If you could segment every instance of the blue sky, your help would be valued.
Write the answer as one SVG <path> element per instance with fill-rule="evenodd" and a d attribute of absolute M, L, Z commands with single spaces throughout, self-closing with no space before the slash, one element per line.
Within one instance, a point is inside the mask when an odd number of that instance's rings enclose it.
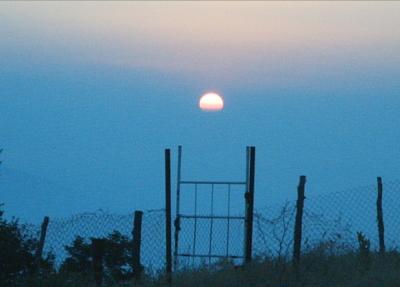
<path fill-rule="evenodd" d="M 258 207 L 294 197 L 298 175 L 308 175 L 308 194 L 315 195 L 373 183 L 378 174 L 387 179 L 398 179 L 399 142 L 400 72 L 400 4 L 393 2 L 376 3 L 372 2 L 295 2 L 159 2 L 120 2 L 116 3 L 74 2 L 43 3 L 29 2 L 1 2 L 0 10 L 0 146 L 4 148 L 0 179 L 0 202 L 4 202 L 7 214 L 37 221 L 44 215 L 61 216 L 101 208 L 120 213 L 130 212 L 135 209 L 161 208 L 163 204 L 163 149 L 171 146 L 175 157 L 178 143 L 184 147 L 183 177 L 190 179 L 243 179 L 246 144 L 257 146 L 256 201 Z M 225 110 L 217 113 L 204 113 L 196 107 L 201 94 L 210 90 L 220 91 L 225 101 Z"/>

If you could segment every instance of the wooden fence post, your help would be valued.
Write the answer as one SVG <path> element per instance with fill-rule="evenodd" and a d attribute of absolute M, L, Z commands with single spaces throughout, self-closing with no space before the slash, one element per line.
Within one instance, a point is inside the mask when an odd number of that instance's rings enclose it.
<path fill-rule="evenodd" d="M 143 268 L 141 264 L 141 234 L 142 220 L 143 212 L 141 211 L 135 211 L 134 216 L 134 226 L 132 234 L 133 234 L 133 276 L 136 281 L 140 280 L 142 274 Z"/>
<path fill-rule="evenodd" d="M 92 265 L 94 278 L 96 286 L 97 287 L 101 287 L 103 283 L 103 260 L 105 248 L 105 240 L 103 239 L 95 238 L 91 238 L 92 254 Z"/>
<path fill-rule="evenodd" d="M 377 177 L 377 192 L 378 190 L 377 199 L 377 223 L 378 227 L 379 243 L 379 250 L 380 254 L 384 254 L 385 253 L 385 249 L 384 228 L 383 209 L 382 205 L 383 191 L 383 186 L 382 179 L 381 177 Z"/>
<path fill-rule="evenodd" d="M 165 149 L 165 205 L 166 213 L 165 211 L 166 219 L 166 267 L 167 283 L 171 285 L 172 277 L 172 253 L 171 244 L 172 240 L 171 235 L 171 160 L 170 149 Z"/>
<path fill-rule="evenodd" d="M 36 267 L 39 271 L 40 268 L 45 241 L 46 236 L 47 232 L 47 228 L 49 223 L 49 217 L 47 216 L 45 216 L 42 223 L 41 228 L 40 237 L 37 248 L 35 253 Z"/>
<path fill-rule="evenodd" d="M 248 162 L 246 163 L 248 167 L 247 176 L 247 190 L 245 194 L 245 264 L 251 263 L 252 259 L 252 244 L 253 228 L 254 194 L 255 170 L 255 147 L 253 146 L 247 148 L 247 156 Z"/>
<path fill-rule="evenodd" d="M 297 271 L 300 261 L 301 250 L 302 232 L 302 223 L 303 213 L 305 194 L 305 190 L 306 176 L 302 175 L 304 176 L 300 176 L 299 184 L 297 190 L 298 194 L 296 206 L 296 216 L 294 230 L 294 234 L 293 257 L 293 265 Z"/>

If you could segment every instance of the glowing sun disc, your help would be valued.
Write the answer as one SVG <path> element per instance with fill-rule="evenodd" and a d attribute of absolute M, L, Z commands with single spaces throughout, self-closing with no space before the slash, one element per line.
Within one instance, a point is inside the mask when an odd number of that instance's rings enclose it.
<path fill-rule="evenodd" d="M 217 111 L 222 110 L 224 105 L 223 100 L 221 96 L 215 93 L 206 93 L 200 98 L 199 105 L 200 109 L 207 111 Z"/>

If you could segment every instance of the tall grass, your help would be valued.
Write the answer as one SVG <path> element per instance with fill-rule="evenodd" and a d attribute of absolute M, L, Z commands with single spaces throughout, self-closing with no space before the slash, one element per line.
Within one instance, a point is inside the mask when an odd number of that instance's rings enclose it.
<path fill-rule="evenodd" d="M 276 287 L 400 287 L 400 253 L 393 251 L 388 252 L 384 255 L 372 252 L 366 252 L 361 250 L 349 251 L 341 254 L 328 252 L 327 246 L 323 244 L 303 255 L 299 269 L 294 269 L 290 261 L 285 259 L 259 258 L 255 259 L 252 264 L 245 266 L 236 266 L 227 261 L 220 262 L 211 266 L 202 266 L 194 270 L 182 270 L 174 274 L 172 286 L 177 287 Z M 42 275 L 41 278 L 33 278 L 18 286 L 47 287 L 89 287 L 94 285 L 90 274 L 55 274 Z M 148 287 L 167 286 L 164 276 L 150 278 L 145 276 L 142 282 L 132 282 L 118 283 L 108 282 L 103 285 L 107 287 L 138 286 Z"/>

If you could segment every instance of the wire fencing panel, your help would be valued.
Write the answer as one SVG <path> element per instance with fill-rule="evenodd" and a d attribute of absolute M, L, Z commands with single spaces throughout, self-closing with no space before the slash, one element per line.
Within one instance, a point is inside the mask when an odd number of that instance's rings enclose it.
<path fill-rule="evenodd" d="M 302 255 L 322 247 L 326 252 L 336 253 L 358 250 L 357 232 L 362 232 L 370 242 L 371 251 L 379 251 L 379 241 L 377 219 L 377 185 L 369 185 L 343 191 L 310 197 L 306 194 L 303 222 Z M 54 254 L 56 266 L 59 268 L 68 256 L 65 246 L 70 246 L 78 235 L 90 244 L 90 238 L 106 238 L 115 231 L 132 241 L 133 214 L 118 215 L 102 211 L 92 213 L 85 213 L 62 219 L 50 218 L 44 249 L 44 256 L 50 252 Z M 243 256 L 243 232 L 244 228 L 243 221 L 231 219 L 228 226 L 226 218 L 212 220 L 214 228 L 210 229 L 211 219 L 187 218 L 182 222 L 180 253 L 211 254 L 222 256 L 210 262 L 215 263 L 228 254 L 235 256 Z M 270 206 L 256 210 L 254 215 L 253 248 L 253 257 L 278 258 L 287 261 L 292 259 L 294 224 L 297 204 L 293 201 L 288 201 L 279 206 Z M 147 275 L 156 275 L 165 270 L 165 209 L 144 211 L 142 227 L 141 261 Z M 400 246 L 400 181 L 383 182 L 383 212 L 386 250 L 397 250 Z M 208 258 L 190 258 L 180 257 L 180 266 L 187 268 L 199 267 L 203 263 L 210 263 Z M 40 231 L 40 225 L 24 225 L 26 234 L 38 239 Z M 216 209 L 216 215 L 225 213 Z M 209 241 L 212 237 L 211 251 Z M 196 225 L 196 237 L 193 231 Z"/>
<path fill-rule="evenodd" d="M 68 256 L 65 246 L 70 246 L 76 238 L 78 236 L 82 237 L 88 244 L 90 242 L 90 238 L 103 238 L 116 231 L 117 231 L 131 239 L 133 216 L 132 214 L 122 215 L 113 214 L 102 211 L 96 211 L 98 212 L 78 214 L 68 218 L 58 219 L 50 219 L 45 246 L 45 252 L 52 252 L 56 257 L 56 265 L 59 266 Z"/>
<path fill-rule="evenodd" d="M 369 185 L 348 190 L 315 197 L 308 199 L 305 206 L 306 211 L 303 231 L 305 244 L 311 246 L 315 246 L 318 242 L 335 240 L 348 248 L 358 248 L 357 233 L 361 232 L 370 242 L 371 251 L 378 251 L 379 247 L 379 241 L 377 221 L 377 185 Z M 384 183 L 383 200 L 383 213 L 385 228 L 385 239 L 388 250 L 398 248 L 400 241 L 399 235 L 400 227 L 399 216 L 400 196 L 400 182 L 395 181 Z"/>
<path fill-rule="evenodd" d="M 383 213 L 385 228 L 385 238 L 387 250 L 396 249 L 398 250 L 400 246 L 400 181 L 393 181 L 389 182 L 383 182 Z"/>
<path fill-rule="evenodd" d="M 254 235 L 253 248 L 255 257 L 289 259 L 292 250 L 295 216 L 295 202 L 286 201 L 282 206 L 269 206 L 265 208 L 256 210 L 254 217 Z"/>
<path fill-rule="evenodd" d="M 229 219 L 229 226 L 227 223 L 228 219 L 224 218 L 214 218 L 211 220 L 208 218 L 185 218 L 181 223 L 181 227 L 179 253 L 180 251 L 179 264 L 180 268 L 197 268 L 211 263 L 212 264 L 221 261 L 224 257 L 232 259 L 241 263 L 243 255 L 243 244 L 244 240 L 243 236 L 244 224 L 243 219 Z M 212 257 L 207 256 L 212 255 Z"/>
<path fill-rule="evenodd" d="M 165 270 L 165 261 L 166 263 L 165 255 L 166 253 L 165 248 L 166 244 L 165 237 L 165 212 L 164 208 L 159 210 L 153 210 L 144 212 L 143 218 L 142 229 L 142 243 L 141 252 L 142 264 L 145 268 L 146 273 L 150 275 L 156 275 Z"/>
<path fill-rule="evenodd" d="M 85 243 L 90 243 L 90 238 L 105 238 L 116 232 L 124 236 L 130 241 L 132 240 L 133 218 L 133 214 L 120 215 L 109 213 L 102 211 L 98 211 L 93 213 L 86 213 L 63 219 L 51 219 L 48 228 L 46 240 L 44 249 L 46 253 L 51 253 L 55 255 L 55 259 L 56 267 L 60 267 L 64 260 L 69 256 L 65 246 L 71 246 L 73 242 L 78 236 L 84 239 Z M 147 273 L 153 274 L 161 270 L 164 266 L 164 259 L 165 241 L 164 210 L 154 210 L 150 211 L 146 211 L 143 216 L 142 231 L 142 244 L 141 253 L 142 263 Z"/>
<path fill-rule="evenodd" d="M 216 263 L 224 259 L 229 258 L 239 263 L 243 257 L 244 227 L 244 200 L 245 184 L 241 182 L 184 182 L 181 187 L 181 200 L 179 218 L 179 244 L 177 250 L 177 264 L 175 267 L 179 269 L 196 268 Z"/>
<path fill-rule="evenodd" d="M 303 229 L 305 250 L 314 248 L 316 244 L 331 242 L 339 243 L 341 249 L 353 249 L 357 248 L 357 232 L 363 232 L 367 238 L 371 238 L 371 243 L 375 243 L 376 233 L 376 186 L 370 185 L 340 192 L 309 198 L 306 203 L 305 224 Z"/>
<path fill-rule="evenodd" d="M 324 248 L 332 253 L 358 250 L 357 232 L 361 232 L 370 243 L 370 251 L 379 251 L 379 240 L 377 222 L 377 185 L 369 185 L 313 197 L 306 196 L 304 208 L 303 223 L 302 252 L 306 253 L 319 248 Z M 255 214 L 254 247 L 254 256 L 290 259 L 293 245 L 294 222 L 296 211 L 295 201 L 288 201 L 280 207 L 270 206 L 257 210 Z M 383 182 L 383 213 L 385 233 L 386 250 L 397 250 L 400 245 L 400 181 Z"/>

